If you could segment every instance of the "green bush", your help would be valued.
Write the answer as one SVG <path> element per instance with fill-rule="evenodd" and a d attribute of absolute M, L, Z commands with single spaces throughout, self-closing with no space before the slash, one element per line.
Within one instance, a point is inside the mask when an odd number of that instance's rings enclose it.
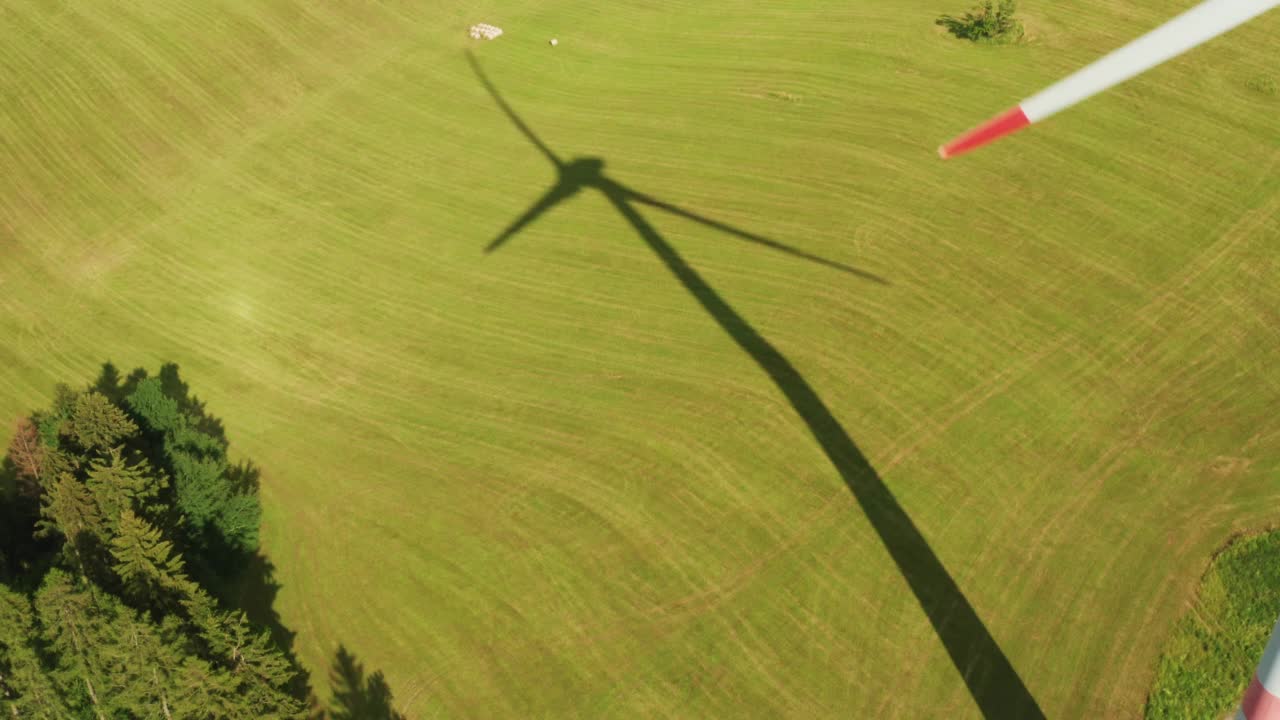
<path fill-rule="evenodd" d="M 1195 605 L 1176 625 L 1165 645 L 1144 715 L 1147 720 L 1225 717 L 1238 705 L 1258 663 L 1280 610 L 1280 530 L 1268 533 L 1240 538 L 1217 555 L 1203 579 Z"/>
<path fill-rule="evenodd" d="M 1246 81 L 1246 85 L 1249 89 L 1264 95 L 1272 96 L 1276 96 L 1280 95 L 1280 84 L 1275 77 L 1260 75 L 1252 78 Z"/>
<path fill-rule="evenodd" d="M 1016 42 L 1022 39 L 1024 32 L 1022 24 L 1014 16 L 1016 9 L 1016 0 L 984 0 L 981 5 L 959 17 L 944 15 L 938 18 L 935 24 L 944 27 L 956 37 L 973 41 L 999 44 Z"/>

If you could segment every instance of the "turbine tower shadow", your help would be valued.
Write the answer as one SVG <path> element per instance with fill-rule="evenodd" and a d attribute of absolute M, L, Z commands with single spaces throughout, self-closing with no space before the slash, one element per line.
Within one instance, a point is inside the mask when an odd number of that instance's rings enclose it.
<path fill-rule="evenodd" d="M 500 108 L 533 145 L 556 167 L 558 182 L 489 244 L 485 252 L 493 252 L 548 210 L 585 189 L 599 189 L 672 274 L 740 348 L 755 361 L 791 404 L 857 501 L 916 598 L 983 716 L 988 719 L 1044 719 L 1043 711 L 955 581 L 901 505 L 811 385 L 791 363 L 694 270 L 637 210 L 636 204 L 660 209 L 749 241 L 880 284 L 888 282 L 871 273 L 825 259 L 693 213 L 632 190 L 602 174 L 605 162 L 598 158 L 577 158 L 566 163 L 550 150 L 503 99 L 483 71 L 471 51 L 466 53 L 472 68 Z"/>

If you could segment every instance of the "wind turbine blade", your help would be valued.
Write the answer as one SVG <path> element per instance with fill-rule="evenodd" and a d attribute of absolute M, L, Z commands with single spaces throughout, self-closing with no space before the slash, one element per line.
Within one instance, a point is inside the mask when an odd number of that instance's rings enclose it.
<path fill-rule="evenodd" d="M 1280 621 L 1274 628 L 1250 683 L 1247 688 L 1235 719 L 1239 720 L 1266 720 L 1280 717 Z"/>
<path fill-rule="evenodd" d="M 546 193 L 527 210 L 498 235 L 485 249 L 485 253 L 490 253 L 496 250 L 508 240 L 558 203 L 572 196 L 573 192 L 567 192 L 558 184 Z"/>
<path fill-rule="evenodd" d="M 1018 105 L 939 148 L 939 154 L 944 159 L 966 152 L 1049 117 L 1152 68 L 1242 24 L 1280 5 L 1280 0 L 1206 0 L 1154 30 L 1027 99 Z"/>
<path fill-rule="evenodd" d="M 466 56 L 473 70 L 494 100 L 508 117 L 526 137 L 534 145 L 558 168 L 562 165 L 560 160 L 522 120 L 506 102 L 484 72 L 471 50 L 466 50 Z"/>
<path fill-rule="evenodd" d="M 707 218 L 679 207 L 624 188 L 626 199 L 654 207 L 759 245 L 799 258 L 860 277 L 881 284 L 888 285 L 887 281 L 877 275 L 800 250 L 775 240 L 734 227 L 725 223 Z"/>

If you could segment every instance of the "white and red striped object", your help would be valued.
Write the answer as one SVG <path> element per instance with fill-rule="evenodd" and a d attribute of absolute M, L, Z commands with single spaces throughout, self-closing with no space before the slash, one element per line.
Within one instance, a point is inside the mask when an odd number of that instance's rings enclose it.
<path fill-rule="evenodd" d="M 1280 0 L 1207 0 L 1158 28 L 1022 102 L 1016 107 L 973 129 L 939 148 L 940 157 L 947 158 L 966 152 L 1042 120 L 1139 74 L 1238 26 L 1280 5 Z"/>
<path fill-rule="evenodd" d="M 1280 720 L 1280 621 L 1274 629 L 1262 658 L 1242 701 L 1236 720 Z"/>

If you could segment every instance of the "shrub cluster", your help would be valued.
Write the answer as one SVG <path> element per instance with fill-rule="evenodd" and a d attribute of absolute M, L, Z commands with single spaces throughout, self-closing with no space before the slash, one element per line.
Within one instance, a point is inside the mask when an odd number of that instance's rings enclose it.
<path fill-rule="evenodd" d="M 945 28 L 956 37 L 976 42 L 995 43 L 1002 44 L 1016 42 L 1023 38 L 1024 30 L 1020 21 L 1015 18 L 1016 4 L 1015 0 L 984 0 L 979 6 L 959 17 L 944 15 L 936 19 L 936 24 Z"/>

